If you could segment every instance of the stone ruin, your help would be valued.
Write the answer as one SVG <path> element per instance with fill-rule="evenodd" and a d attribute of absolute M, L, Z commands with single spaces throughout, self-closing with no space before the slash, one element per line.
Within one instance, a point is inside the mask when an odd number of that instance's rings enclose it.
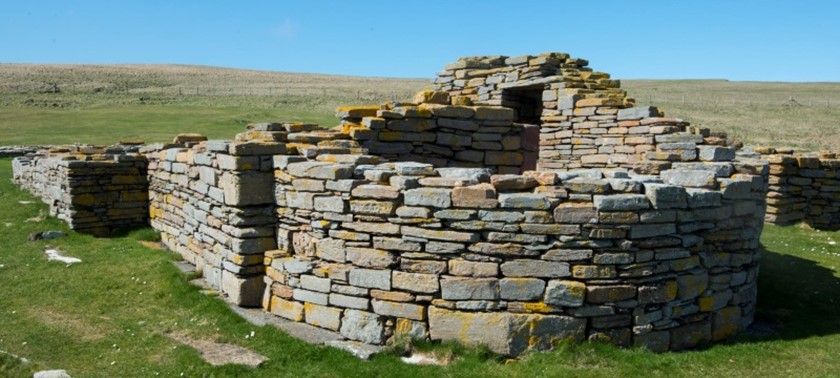
<path fill-rule="evenodd" d="M 330 130 L 302 123 L 267 123 L 252 125 L 230 142 L 190 136 L 121 153 L 54 150 L 14 160 L 14 179 L 53 206 L 77 229 L 85 231 L 76 217 L 92 219 L 78 198 L 95 192 L 115 201 L 96 202 L 96 228 L 125 226 L 111 218 L 147 199 L 122 184 L 148 185 L 147 218 L 166 246 L 197 267 L 207 282 L 238 306 L 261 307 L 273 315 L 338 332 L 347 339 L 382 345 L 400 338 L 455 340 L 471 345 L 481 344 L 502 355 L 515 356 L 529 349 L 545 350 L 563 340 L 604 340 L 622 346 L 640 346 L 656 351 L 679 350 L 726 338 L 748 326 L 754 318 L 761 232 L 765 215 L 768 179 L 775 193 L 799 192 L 774 179 L 791 172 L 789 158 L 762 160 L 756 151 L 739 150 L 724 136 L 665 116 L 654 107 L 637 107 L 607 74 L 592 71 L 584 60 L 556 52 L 535 56 L 462 58 L 439 73 L 435 90 L 421 91 L 412 102 L 338 108 L 341 125 Z M 820 168 L 798 169 L 799 175 L 814 176 Z"/>

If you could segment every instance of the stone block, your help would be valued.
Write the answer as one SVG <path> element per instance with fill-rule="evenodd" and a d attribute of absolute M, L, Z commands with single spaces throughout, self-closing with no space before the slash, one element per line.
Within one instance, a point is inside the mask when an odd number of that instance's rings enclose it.
<path fill-rule="evenodd" d="M 715 172 L 704 170 L 677 170 L 672 169 L 661 172 L 662 181 L 667 184 L 684 187 L 699 188 L 709 188 L 713 189 L 717 187 L 716 176 Z"/>
<path fill-rule="evenodd" d="M 340 309 L 309 303 L 305 303 L 304 306 L 305 319 L 306 323 L 319 327 L 328 329 L 338 331 L 341 323 L 341 318 L 342 310 Z"/>
<path fill-rule="evenodd" d="M 354 286 L 366 288 L 371 288 L 385 290 L 391 290 L 391 270 L 375 270 L 371 269 L 355 268 L 349 272 L 349 283 Z"/>
<path fill-rule="evenodd" d="M 439 208 L 449 208 L 452 204 L 452 189 L 436 188 L 419 188 L 405 191 L 404 198 L 405 204 L 409 206 L 427 206 Z"/>
<path fill-rule="evenodd" d="M 544 350 L 550 349 L 558 342 L 564 340 L 582 341 L 585 335 L 586 320 L 554 315 L 517 314 L 493 312 L 489 313 L 455 311 L 434 307 L 429 307 L 429 331 L 431 340 L 457 341 L 469 346 L 485 345 L 494 352 L 508 356 L 516 356 L 529 349 Z"/>
<path fill-rule="evenodd" d="M 650 106 L 645 106 L 643 107 L 636 107 L 630 108 L 620 109 L 617 114 L 617 120 L 621 121 L 626 120 L 636 120 L 645 118 L 658 117 L 659 115 L 659 111 L 656 107 Z"/>
<path fill-rule="evenodd" d="M 616 194 L 612 195 L 597 195 L 593 196 L 593 201 L 596 209 L 603 211 L 632 211 L 648 209 L 650 205 L 648 198 L 644 195 L 640 194 Z"/>
<path fill-rule="evenodd" d="M 363 310 L 367 310 L 369 307 L 369 299 L 361 297 L 354 296 L 336 293 L 331 293 L 329 296 L 329 305 L 334 306 Z"/>
<path fill-rule="evenodd" d="M 384 343 L 385 327 L 385 320 L 382 316 L 369 312 L 354 310 L 345 310 L 341 323 L 340 331 L 341 335 L 349 339 L 359 341 L 365 343 L 378 345 Z"/>
<path fill-rule="evenodd" d="M 636 296 L 636 287 L 631 285 L 591 285 L 586 288 L 587 292 L 586 297 L 586 301 L 590 303 L 613 303 L 635 298 Z"/>
<path fill-rule="evenodd" d="M 500 292 L 500 296 L 502 300 L 523 301 L 535 301 L 542 298 L 546 285 L 544 280 L 533 278 L 504 278 L 499 281 Z"/>
<path fill-rule="evenodd" d="M 499 269 L 499 264 L 492 262 L 480 262 L 461 259 L 453 259 L 448 261 L 448 268 L 449 274 L 457 276 L 486 277 L 494 277 L 498 275 Z"/>
<path fill-rule="evenodd" d="M 392 287 L 398 290 L 402 290 L 414 293 L 429 294 L 436 293 L 439 289 L 439 276 L 434 274 L 408 273 L 409 272 L 394 271 L 392 277 Z"/>
<path fill-rule="evenodd" d="M 503 276 L 510 277 L 528 277 L 557 278 L 571 276 L 570 266 L 568 263 L 551 261 L 539 260 L 518 259 L 502 263 L 500 267 Z"/>
<path fill-rule="evenodd" d="M 490 184 L 485 183 L 476 185 L 457 187 L 453 188 L 452 193 L 452 204 L 456 207 L 483 208 L 483 209 L 494 208 L 498 205 L 498 201 L 496 198 L 496 188 Z"/>
<path fill-rule="evenodd" d="M 383 250 L 371 248 L 351 247 L 345 247 L 346 259 L 356 266 L 377 269 L 384 269 L 393 266 L 397 261 L 396 256 L 390 252 Z"/>
<path fill-rule="evenodd" d="M 684 209 L 687 205 L 687 198 L 686 191 L 683 187 L 670 185 L 656 184 L 644 184 L 645 193 L 653 208 L 656 209 Z"/>
<path fill-rule="evenodd" d="M 501 207 L 504 208 L 529 209 L 546 210 L 552 207 L 556 200 L 545 195 L 532 193 L 500 193 L 498 199 Z"/>
<path fill-rule="evenodd" d="M 293 321 L 300 322 L 304 321 L 304 304 L 297 302 L 283 299 L 272 295 L 270 303 L 270 311 L 271 313 Z"/>
<path fill-rule="evenodd" d="M 274 188 L 274 178 L 272 174 L 265 172 L 238 172 L 234 173 L 225 173 L 219 179 L 219 185 L 224 193 L 224 200 L 226 205 L 238 206 L 266 205 L 275 203 Z"/>
<path fill-rule="evenodd" d="M 702 161 L 731 161 L 735 159 L 736 153 L 736 147 L 708 146 L 698 146 L 698 158 Z"/>
<path fill-rule="evenodd" d="M 499 280 L 494 278 L 476 278 L 454 277 L 445 277 L 440 281 L 442 298 L 448 300 L 499 300 Z"/>
<path fill-rule="evenodd" d="M 245 277 L 240 277 L 230 272 L 223 270 L 221 278 L 221 292 L 227 296 L 230 302 L 242 307 L 261 307 L 263 293 L 265 289 L 265 284 L 261 276 Z"/>
<path fill-rule="evenodd" d="M 544 302 L 548 304 L 557 306 L 578 307 L 582 306 L 586 297 L 587 290 L 585 284 L 577 281 L 559 280 L 550 280 L 548 282 L 545 294 Z"/>
<path fill-rule="evenodd" d="M 373 299 L 372 302 L 373 309 L 375 313 L 382 315 L 421 321 L 426 319 L 426 314 L 425 307 L 420 305 L 408 303 L 395 302 Z"/>
<path fill-rule="evenodd" d="M 557 223 L 582 224 L 591 224 L 598 223 L 598 216 L 595 208 L 587 204 L 573 204 L 562 204 L 557 206 L 554 211 L 554 218 Z"/>

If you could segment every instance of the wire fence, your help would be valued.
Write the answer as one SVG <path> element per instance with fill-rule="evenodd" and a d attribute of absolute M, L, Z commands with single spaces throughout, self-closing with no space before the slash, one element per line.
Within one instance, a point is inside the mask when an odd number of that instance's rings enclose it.
<path fill-rule="evenodd" d="M 821 107 L 828 108 L 840 106 L 840 98 L 799 97 L 795 96 L 785 96 L 781 95 L 775 96 L 714 96 L 670 95 L 644 95 L 636 97 L 636 104 L 648 104 L 652 105 L 663 104 L 685 104 L 717 107 L 731 106 L 780 106 L 803 107 Z"/>
<path fill-rule="evenodd" d="M 319 97 L 329 99 L 338 99 L 364 101 L 377 101 L 386 100 L 399 101 L 409 99 L 424 86 L 395 88 L 384 85 L 367 84 L 362 88 L 350 85 L 336 86 L 329 83 L 321 83 L 310 85 L 299 83 L 290 83 L 286 85 L 228 86 L 199 85 L 193 86 L 160 86 L 156 87 L 107 84 L 99 86 L 87 84 L 81 85 L 71 84 L 25 85 L 0 83 L 0 93 L 5 94 L 30 95 L 39 94 L 106 95 L 169 96 L 256 96 L 279 97 Z M 833 108 L 840 107 L 840 97 L 831 97 L 797 96 L 778 94 L 767 94 L 709 95 L 681 94 L 655 95 L 641 93 L 629 94 L 635 98 L 637 104 L 681 104 L 714 107 L 739 106 L 772 106 L 815 107 Z"/>
<path fill-rule="evenodd" d="M 177 86 L 155 87 L 136 87 L 113 85 L 102 86 L 78 85 L 52 85 L 42 86 L 6 85 L 0 84 L 0 93 L 23 95 L 46 94 L 93 95 L 127 95 L 150 96 L 237 96 L 302 97 L 315 97 L 366 100 L 402 100 L 409 99 L 421 88 L 411 89 L 370 86 L 362 88 L 348 86 L 342 87 L 321 85 L 317 86 L 301 86 L 300 84 L 287 86 Z"/>

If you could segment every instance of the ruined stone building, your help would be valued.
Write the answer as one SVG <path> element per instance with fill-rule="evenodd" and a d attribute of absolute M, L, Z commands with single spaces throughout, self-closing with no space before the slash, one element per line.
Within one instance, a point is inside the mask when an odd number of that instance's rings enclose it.
<path fill-rule="evenodd" d="M 148 145 L 138 152 L 115 150 L 57 149 L 14 161 L 15 179 L 51 204 L 53 212 L 102 235 L 140 201 L 148 216 L 130 218 L 135 224 L 148 222 L 161 233 L 163 244 L 197 267 L 207 282 L 239 306 L 261 307 L 273 315 L 335 331 L 350 340 L 380 345 L 401 337 L 483 344 L 501 354 L 515 356 L 529 349 L 547 349 L 561 340 L 606 340 L 621 346 L 642 346 L 656 351 L 681 350 L 704 342 L 722 340 L 749 325 L 754 317 L 759 246 L 769 181 L 776 193 L 784 192 L 784 178 L 768 176 L 772 169 L 792 174 L 791 161 L 776 157 L 771 166 L 757 154 L 735 149 L 724 135 L 691 126 L 650 106 L 638 107 L 608 74 L 592 71 L 587 62 L 558 52 L 535 56 L 463 58 L 445 68 L 435 80 L 436 89 L 420 92 L 412 102 L 338 108 L 339 126 L 330 130 L 302 123 L 265 123 L 253 125 L 230 142 L 184 136 L 173 143 Z M 806 174 L 827 170 L 818 159 Z M 134 192 L 135 184 L 147 185 L 147 197 Z"/>

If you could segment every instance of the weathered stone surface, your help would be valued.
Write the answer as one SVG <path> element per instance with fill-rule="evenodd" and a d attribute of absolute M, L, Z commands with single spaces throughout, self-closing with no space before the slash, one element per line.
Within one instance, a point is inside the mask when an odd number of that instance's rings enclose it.
<path fill-rule="evenodd" d="M 492 175 L 489 182 L 499 191 L 519 191 L 533 188 L 540 185 L 534 177 L 519 175 Z"/>
<path fill-rule="evenodd" d="M 611 285 L 607 286 L 591 285 L 586 287 L 587 292 L 586 297 L 586 302 L 597 303 L 612 303 L 634 298 L 636 295 L 636 288 L 631 285 Z"/>
<path fill-rule="evenodd" d="M 687 198 L 686 191 L 683 187 L 659 184 L 644 184 L 645 193 L 651 204 L 654 209 L 669 209 L 676 208 L 678 209 L 685 208 L 687 204 Z"/>
<path fill-rule="evenodd" d="M 410 226 L 401 226 L 401 232 L 403 235 L 436 240 L 459 242 L 474 242 L 479 239 L 479 235 L 474 233 L 427 229 Z"/>
<path fill-rule="evenodd" d="M 405 191 L 404 196 L 405 204 L 409 206 L 427 206 L 439 208 L 449 208 L 452 204 L 452 189 L 436 188 L 419 188 Z"/>
<path fill-rule="evenodd" d="M 341 315 L 342 311 L 340 309 L 309 303 L 304 303 L 305 320 L 306 322 L 315 326 L 332 330 L 339 330 L 341 319 Z"/>
<path fill-rule="evenodd" d="M 549 280 L 547 286 L 544 301 L 548 304 L 559 306 L 579 307 L 583 305 L 586 297 L 586 286 L 584 283 L 576 281 L 560 280 Z"/>
<path fill-rule="evenodd" d="M 659 116 L 659 112 L 657 108 L 650 106 L 644 107 L 636 107 L 630 108 L 620 109 L 617 114 L 617 118 L 619 121 L 624 120 L 634 120 L 639 119 Z"/>
<path fill-rule="evenodd" d="M 452 300 L 498 300 L 500 295 L 499 280 L 494 278 L 474 278 L 454 277 L 446 276 L 440 282 L 441 290 L 443 299 Z"/>
<path fill-rule="evenodd" d="M 730 161 L 735 159 L 736 152 L 736 148 L 732 147 L 710 146 L 698 146 L 698 158 L 703 161 Z"/>
<path fill-rule="evenodd" d="M 371 344 L 381 344 L 384 342 L 385 324 L 383 317 L 376 314 L 363 311 L 351 310 L 345 310 L 341 321 L 340 334 L 349 339 Z"/>
<path fill-rule="evenodd" d="M 668 184 L 682 187 L 703 188 L 716 188 L 717 185 L 715 172 L 704 170 L 671 170 L 662 171 L 661 175 L 664 182 Z"/>
<path fill-rule="evenodd" d="M 550 209 L 552 206 L 554 201 L 553 199 L 541 194 L 523 193 L 501 193 L 498 197 L 500 207 L 505 208 L 530 209 Z"/>
<path fill-rule="evenodd" d="M 558 341 L 570 339 L 579 341 L 584 338 L 586 323 L 584 319 L 575 319 L 570 317 L 550 315 L 532 315 L 501 313 L 480 313 L 453 311 L 430 306 L 429 311 L 430 339 L 444 341 L 453 340 L 473 346 L 485 345 L 498 354 L 511 356 L 518 355 L 530 348 L 541 350 L 547 350 Z"/>
<path fill-rule="evenodd" d="M 499 203 L 496 197 L 496 191 L 494 186 L 490 184 L 485 183 L 476 185 L 457 187 L 452 190 L 451 196 L 453 206 L 457 207 L 480 208 L 484 209 L 495 208 Z"/>
<path fill-rule="evenodd" d="M 391 270 L 375 270 L 371 269 L 355 268 L 349 272 L 349 281 L 351 285 L 360 287 L 387 290 L 391 289 Z"/>
<path fill-rule="evenodd" d="M 271 313 L 293 321 L 299 322 L 303 321 L 304 315 L 304 307 L 302 303 L 286 300 L 272 295 L 271 302 Z"/>
<path fill-rule="evenodd" d="M 567 277 L 571 275 L 569 263 L 539 260 L 531 260 L 521 259 L 509 261 L 502 263 L 500 267 L 503 276 L 510 277 L 535 277 L 552 278 Z"/>
<path fill-rule="evenodd" d="M 224 200 L 226 205 L 240 206 L 270 204 L 275 202 L 273 190 L 273 178 L 270 174 L 261 172 L 241 172 L 236 174 L 226 173 L 219 178 L 219 185 L 224 193 Z"/>
<path fill-rule="evenodd" d="M 595 208 L 588 204 L 561 204 L 556 207 L 554 211 L 554 219 L 559 223 L 582 224 L 598 223 L 598 216 Z"/>
<path fill-rule="evenodd" d="M 485 277 L 493 277 L 497 276 L 499 269 L 499 264 L 491 262 L 478 262 L 460 259 L 453 259 L 448 262 L 449 274 L 460 276 Z"/>
<path fill-rule="evenodd" d="M 648 209 L 650 206 L 648 199 L 645 195 L 637 194 L 616 194 L 614 195 L 597 195 L 592 198 L 596 209 L 603 211 L 631 211 Z"/>
<path fill-rule="evenodd" d="M 426 319 L 426 312 L 424 307 L 416 304 L 393 302 L 383 300 L 373 299 L 372 304 L 375 313 L 383 315 L 422 321 Z"/>
<path fill-rule="evenodd" d="M 340 239 L 326 238 L 318 241 L 316 245 L 316 253 L 318 257 L 325 260 L 337 262 L 346 262 L 345 247 L 345 241 Z"/>
<path fill-rule="evenodd" d="M 346 259 L 356 266 L 368 268 L 379 269 L 389 268 L 397 262 L 397 259 L 395 255 L 388 251 L 371 248 L 351 247 L 346 247 Z"/>
<path fill-rule="evenodd" d="M 500 296 L 502 300 L 525 301 L 535 301 L 541 299 L 546 286 L 546 284 L 544 280 L 533 278 L 504 278 L 499 281 L 500 285 Z"/>
<path fill-rule="evenodd" d="M 407 272 L 394 271 L 392 278 L 392 286 L 394 289 L 403 290 L 415 293 L 421 293 L 432 294 L 437 292 L 439 288 L 439 276 L 434 274 L 407 273 Z"/>

